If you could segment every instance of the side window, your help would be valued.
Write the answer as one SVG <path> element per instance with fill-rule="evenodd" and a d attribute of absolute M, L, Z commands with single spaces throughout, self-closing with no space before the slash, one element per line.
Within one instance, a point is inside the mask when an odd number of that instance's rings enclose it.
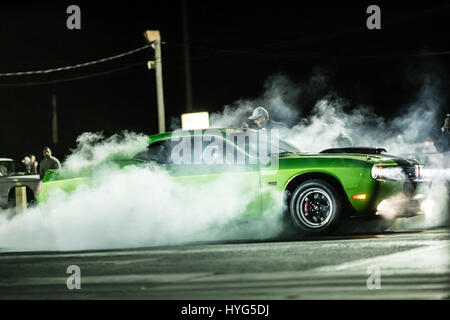
<path fill-rule="evenodd" d="M 204 136 L 202 143 L 202 153 L 204 158 L 203 161 L 205 162 L 210 161 L 214 163 L 225 163 L 225 156 L 226 148 L 224 142 L 222 138 L 217 136 Z M 205 157 L 209 157 L 206 160 Z"/>
<path fill-rule="evenodd" d="M 199 164 L 204 163 L 229 164 L 233 165 L 240 164 L 244 164 L 249 161 L 248 157 L 242 151 L 238 150 L 234 144 L 227 140 L 217 136 L 212 136 L 196 137 L 192 136 L 190 139 L 190 158 L 186 159 L 190 164 Z M 162 164 L 172 164 L 171 156 L 172 148 L 180 142 L 173 142 L 169 139 L 166 140 L 158 141 L 151 144 L 144 150 L 139 153 L 132 159 L 145 162 L 154 162 Z M 181 151 L 180 157 L 183 157 L 183 151 Z"/>
<path fill-rule="evenodd" d="M 227 140 L 217 136 L 212 136 L 214 137 L 207 136 L 206 141 L 203 142 L 203 152 L 207 151 L 207 152 L 212 154 L 213 158 L 222 157 L 222 164 L 229 164 L 233 165 L 240 164 L 245 164 L 246 161 L 248 161 L 246 154 L 236 148 L 234 144 Z M 221 146 L 220 148 L 215 144 L 220 144 Z M 211 143 L 210 141 L 214 141 L 216 143 Z"/>
<path fill-rule="evenodd" d="M 133 159 L 135 160 L 147 162 L 156 162 L 162 164 L 166 164 L 170 163 L 170 155 L 171 147 L 170 140 L 164 140 L 162 141 L 158 141 L 151 144 L 144 150 L 138 153 Z"/>
<path fill-rule="evenodd" d="M 194 164 L 198 165 L 203 164 L 236 164 L 236 154 L 242 154 L 242 158 L 245 158 L 245 155 L 238 151 L 234 145 L 221 137 L 214 135 L 205 135 L 203 136 L 191 136 L 189 141 L 190 151 L 191 154 L 184 160 L 189 164 Z"/>

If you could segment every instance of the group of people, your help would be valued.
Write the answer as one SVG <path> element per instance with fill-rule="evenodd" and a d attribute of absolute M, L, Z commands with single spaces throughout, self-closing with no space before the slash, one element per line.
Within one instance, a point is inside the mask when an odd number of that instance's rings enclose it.
<path fill-rule="evenodd" d="M 38 162 L 36 161 L 36 157 L 34 154 L 30 154 L 26 156 L 25 156 L 22 162 L 24 165 L 26 174 L 37 174 L 38 172 Z"/>
<path fill-rule="evenodd" d="M 41 179 L 43 178 L 47 170 L 52 169 L 60 169 L 61 167 L 60 161 L 52 155 L 52 150 L 47 146 L 43 148 L 43 155 L 44 157 L 40 163 L 40 164 L 36 161 L 36 157 L 34 154 L 30 154 L 24 157 L 22 161 L 25 167 L 26 174 L 39 174 Z"/>

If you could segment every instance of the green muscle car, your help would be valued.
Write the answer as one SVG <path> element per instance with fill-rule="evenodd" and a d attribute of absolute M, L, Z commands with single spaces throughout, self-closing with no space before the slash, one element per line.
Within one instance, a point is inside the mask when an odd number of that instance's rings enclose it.
<path fill-rule="evenodd" d="M 243 212 L 243 217 L 252 218 L 257 216 L 256 212 L 263 212 L 269 207 L 271 190 L 277 190 L 284 193 L 284 205 L 282 210 L 273 214 L 279 214 L 301 234 L 327 234 L 347 220 L 355 218 L 370 219 L 383 217 L 383 210 L 391 210 L 389 198 L 401 199 L 400 205 L 396 201 L 395 216 L 390 216 L 389 221 L 399 217 L 409 217 L 421 213 L 420 186 L 426 182 L 422 178 L 422 166 L 415 160 L 402 158 L 386 154 L 384 149 L 360 147 L 352 148 L 335 148 L 312 154 L 303 152 L 282 140 L 271 137 L 262 139 L 259 131 L 248 129 L 205 129 L 172 132 L 153 135 L 149 137 L 148 147 L 132 157 L 126 157 L 110 159 L 121 166 L 144 166 L 150 163 L 167 170 L 174 180 L 183 183 L 195 181 L 201 183 L 207 179 L 214 179 L 230 171 L 240 176 L 244 176 L 249 188 L 255 188 L 248 194 L 258 194 L 252 203 L 251 213 Z M 45 202 L 51 189 L 58 188 L 68 192 L 75 190 L 80 184 L 89 184 L 90 176 L 95 168 L 89 168 L 76 174 L 64 174 L 64 168 L 59 172 L 49 171 L 44 178 L 38 202 Z"/>

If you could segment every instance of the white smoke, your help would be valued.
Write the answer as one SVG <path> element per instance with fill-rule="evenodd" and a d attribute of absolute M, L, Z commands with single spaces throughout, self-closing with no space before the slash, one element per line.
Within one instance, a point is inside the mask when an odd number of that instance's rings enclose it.
<path fill-rule="evenodd" d="M 256 107 L 260 106 L 266 108 L 271 116 L 273 115 L 274 120 L 281 120 L 286 123 L 291 124 L 299 115 L 299 111 L 294 105 L 302 89 L 302 86 L 294 86 L 291 81 L 285 76 L 278 75 L 268 78 L 264 85 L 264 90 L 260 97 L 253 99 L 240 99 L 230 105 L 226 105 L 221 112 L 212 113 L 210 116 L 210 126 L 213 128 L 241 128 L 244 122 L 249 123 L 248 118 Z"/>
<path fill-rule="evenodd" d="M 128 159 L 139 151 L 144 149 L 149 141 L 148 136 L 125 131 L 124 132 L 105 138 L 102 133 L 85 132 L 76 139 L 77 146 L 65 160 L 63 164 L 63 173 L 67 173 L 78 172 L 85 168 L 94 166 L 106 161 L 118 158 Z"/>
<path fill-rule="evenodd" d="M 119 248 L 173 244 L 196 241 L 273 237 L 281 231 L 280 216 L 276 214 L 281 212 L 283 204 L 282 193 L 272 192 L 274 201 L 268 209 L 251 224 L 241 224 L 242 214 L 247 212 L 248 207 L 252 201 L 258 201 L 257 195 L 259 184 L 251 179 L 238 173 L 230 172 L 214 179 L 199 180 L 186 177 L 175 178 L 158 165 L 131 166 L 120 168 L 112 162 L 105 161 L 110 154 L 127 153 L 131 148 L 117 141 L 117 137 L 105 139 L 96 134 L 84 134 L 78 140 L 79 146 L 63 165 L 62 175 L 65 175 L 64 168 L 77 169 L 73 164 L 92 165 L 104 163 L 94 171 L 92 178 L 88 179 L 73 192 L 67 193 L 59 189 L 49 190 L 48 202 L 14 216 L 0 215 L 0 248 L 7 248 L 11 250 L 71 250 Z M 140 146 L 142 136 L 127 132 L 122 140 L 127 143 L 134 142 Z"/>
<path fill-rule="evenodd" d="M 327 75 L 315 71 L 308 82 L 297 84 L 282 75 L 270 78 L 265 85 L 265 91 L 259 99 L 242 99 L 224 108 L 223 112 L 213 114 L 211 118 L 213 127 L 230 126 L 240 126 L 246 120 L 255 106 L 262 106 L 267 109 L 271 117 L 286 124 L 286 128 L 280 130 L 280 137 L 304 152 L 318 152 L 333 147 L 360 146 L 385 148 L 390 154 L 417 159 L 427 166 L 435 169 L 431 187 L 422 190 L 428 207 L 432 207 L 422 219 L 420 223 L 421 227 L 430 227 L 444 223 L 448 216 L 448 192 L 445 185 L 449 180 L 450 165 L 446 156 L 438 152 L 433 141 L 433 134 L 445 97 L 440 79 L 436 76 L 426 74 L 421 80 L 420 90 L 412 94 L 409 105 L 391 107 L 399 113 L 391 119 L 386 119 L 374 112 L 373 106 L 361 105 L 353 105 L 327 86 Z M 324 93 L 310 106 L 306 106 L 301 100 L 310 95 L 317 95 L 318 91 Z M 342 137 L 350 138 L 350 145 L 346 139 L 342 146 Z M 397 177 L 402 177 L 401 172 Z"/>
<path fill-rule="evenodd" d="M 401 218 L 396 220 L 394 225 L 389 229 L 393 231 L 412 230 L 419 230 L 433 228 L 439 226 L 447 225 L 449 222 L 448 193 L 447 180 L 440 178 L 433 179 L 433 180 L 431 185 L 422 187 L 419 191 L 423 196 L 421 200 L 421 208 L 422 214 L 411 218 Z M 404 201 L 400 195 L 398 195 L 387 200 L 385 207 L 386 211 L 380 213 L 382 215 L 389 219 L 396 216 L 405 204 L 402 200 Z"/>
<path fill-rule="evenodd" d="M 177 182 L 162 168 L 155 166 L 142 167 L 132 166 L 120 169 L 110 160 L 126 159 L 145 148 L 148 142 L 148 136 L 126 132 L 106 139 L 97 133 L 85 133 L 77 139 L 77 146 L 63 164 L 62 175 L 73 176 L 87 168 L 97 167 L 90 184 L 83 184 L 75 192 L 68 194 L 60 190 L 53 190 L 49 195 L 49 202 L 17 215 L 0 214 L 0 247 L 21 250 L 72 250 L 145 246 L 180 243 L 188 241 L 255 238 L 269 238 L 281 232 L 281 223 L 277 214 L 283 207 L 283 194 L 272 191 L 275 201 L 263 214 L 261 218 L 244 225 L 236 224 L 254 196 L 249 180 L 231 172 L 215 180 L 194 184 Z M 373 112 L 371 106 L 351 106 L 349 102 L 332 91 L 317 99 L 309 109 L 298 101 L 320 87 L 322 91 L 326 86 L 326 77 L 317 73 L 305 84 L 295 84 L 284 76 L 271 77 L 266 83 L 261 97 L 254 99 L 243 99 L 224 107 L 223 111 L 211 114 L 211 127 L 241 127 L 256 106 L 262 106 L 268 109 L 272 119 L 284 122 L 287 127 L 280 132 L 282 138 L 295 145 L 302 151 L 317 152 L 337 145 L 339 135 L 349 136 L 357 146 L 385 147 L 391 154 L 412 155 L 429 137 L 430 131 L 440 106 L 439 82 L 430 77 L 425 80 L 422 88 L 411 104 L 402 110 L 400 115 L 391 120 L 385 119 Z M 446 212 L 447 195 L 444 181 L 433 178 L 432 187 L 424 191 L 425 196 L 433 203 L 430 213 L 424 216 L 421 227 L 429 227 L 441 223 Z M 307 114 L 309 123 L 301 122 Z"/>

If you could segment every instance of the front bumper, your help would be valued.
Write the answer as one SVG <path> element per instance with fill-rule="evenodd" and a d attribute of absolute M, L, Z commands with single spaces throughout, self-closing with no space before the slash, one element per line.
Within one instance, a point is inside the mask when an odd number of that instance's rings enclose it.
<path fill-rule="evenodd" d="M 422 206 L 423 195 L 418 194 L 411 198 L 402 193 L 401 193 L 386 199 L 382 200 L 377 206 L 376 210 L 375 215 L 380 216 L 389 220 L 391 219 L 412 217 L 418 215 L 425 213 Z"/>
<path fill-rule="evenodd" d="M 359 185 L 360 189 L 356 192 L 368 194 L 367 201 L 362 201 L 349 199 L 352 206 L 355 211 L 352 216 L 368 217 L 388 213 L 387 216 L 400 217 L 411 217 L 422 213 L 422 203 L 424 196 L 420 193 L 432 182 L 423 180 L 419 181 L 380 180 L 373 180 L 363 185 Z"/>

